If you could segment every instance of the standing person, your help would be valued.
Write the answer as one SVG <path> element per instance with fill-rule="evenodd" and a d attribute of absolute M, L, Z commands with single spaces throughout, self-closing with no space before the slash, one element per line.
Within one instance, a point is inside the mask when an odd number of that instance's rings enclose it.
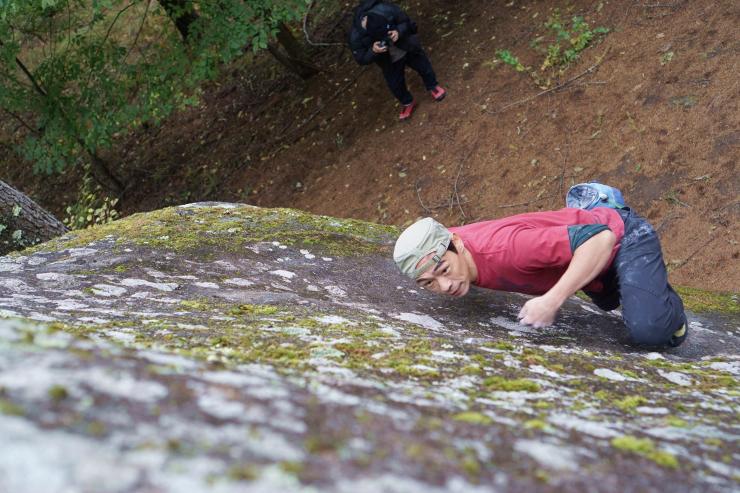
<path fill-rule="evenodd" d="M 589 210 L 570 207 L 555 211 L 528 213 L 448 229 L 430 217 L 410 225 L 400 236 L 395 245 L 394 260 L 402 272 L 416 281 L 417 285 L 435 292 L 458 297 L 464 296 L 472 285 L 490 289 L 531 294 L 536 296 L 525 303 L 518 315 L 521 323 L 539 328 L 552 324 L 562 303 L 579 289 L 583 289 L 600 309 L 611 311 L 621 304 L 623 319 L 634 343 L 649 346 L 678 346 L 687 338 L 688 326 L 682 301 L 669 284 L 657 234 L 647 221 L 625 206 L 598 206 Z"/>
<path fill-rule="evenodd" d="M 418 37 L 416 23 L 401 9 L 397 5 L 379 0 L 365 0 L 354 10 L 353 23 L 349 38 L 349 44 L 355 59 L 360 65 L 367 65 L 374 62 L 380 66 L 389 89 L 401 104 L 402 108 L 398 118 L 403 121 L 409 118 L 417 104 L 407 87 L 405 77 L 405 69 L 407 65 L 416 71 L 422 78 L 425 86 L 435 101 L 441 101 L 446 95 L 446 90 L 439 85 L 430 61 L 422 47 Z"/>

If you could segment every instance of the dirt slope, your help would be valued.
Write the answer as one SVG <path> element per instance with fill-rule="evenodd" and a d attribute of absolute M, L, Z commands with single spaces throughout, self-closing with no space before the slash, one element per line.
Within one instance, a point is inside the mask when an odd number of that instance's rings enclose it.
<path fill-rule="evenodd" d="M 510 2 L 425 0 L 408 4 L 449 98 L 433 104 L 414 73 L 408 73 L 411 88 L 421 103 L 410 123 L 395 122 L 397 109 L 376 68 L 360 69 L 339 49 L 323 52 L 324 73 L 303 86 L 277 70 L 269 85 L 255 85 L 256 75 L 239 67 L 207 91 L 202 107 L 176 116 L 161 130 L 142 132 L 121 145 L 120 157 L 129 189 L 122 203 L 124 214 L 199 199 L 237 200 L 265 206 L 290 206 L 314 212 L 402 225 L 430 213 L 450 225 L 560 206 L 569 184 L 596 178 L 622 188 L 629 203 L 653 222 L 660 232 L 673 283 L 735 292 L 740 290 L 737 157 L 740 139 L 737 78 L 740 42 L 735 34 L 740 10 L 733 1 L 679 1 L 663 4 L 639 2 Z M 602 42 L 590 48 L 559 79 L 566 87 L 535 97 L 541 90 L 529 75 L 492 62 L 497 49 L 509 49 L 536 69 L 543 59 L 528 46 L 540 33 L 552 7 L 559 7 L 566 17 L 580 13 L 592 27 L 605 26 L 612 30 Z M 37 182 L 35 195 L 49 206 L 59 198 Z"/>

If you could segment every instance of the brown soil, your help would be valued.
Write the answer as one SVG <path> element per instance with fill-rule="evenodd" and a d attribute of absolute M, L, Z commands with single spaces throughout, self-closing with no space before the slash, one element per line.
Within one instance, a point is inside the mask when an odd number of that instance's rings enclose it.
<path fill-rule="evenodd" d="M 121 203 L 124 214 L 200 199 L 241 201 L 263 206 L 292 207 L 323 214 L 403 225 L 429 213 L 449 225 L 562 206 L 569 185 L 595 178 L 621 188 L 631 206 L 649 218 L 659 231 L 673 283 L 724 291 L 740 291 L 737 160 L 740 137 L 738 67 L 740 9 L 734 1 L 615 2 L 514 2 L 419 0 L 407 9 L 418 21 L 422 39 L 449 97 L 435 104 L 410 70 L 407 78 L 421 105 L 408 123 L 396 122 L 397 107 L 375 66 L 363 69 L 352 62 L 346 49 L 328 48 L 319 54 L 325 72 L 306 83 L 298 82 L 270 63 L 263 63 L 257 76 L 252 67 L 235 67 L 222 81 L 207 88 L 202 106 L 173 116 L 162 128 L 140 131 L 109 154 L 129 187 Z M 530 76 L 502 64 L 491 65 L 496 49 L 509 49 L 536 69 L 543 59 L 529 47 L 556 3 L 566 15 L 583 14 L 591 27 L 606 26 L 612 30 L 601 42 L 589 48 L 559 78 L 562 88 L 542 94 Z M 74 174 L 50 179 L 30 178 L 26 169 L 10 168 L 2 173 L 14 184 L 57 213 L 74 197 Z M 318 32 L 314 36 L 331 37 L 333 32 Z"/>

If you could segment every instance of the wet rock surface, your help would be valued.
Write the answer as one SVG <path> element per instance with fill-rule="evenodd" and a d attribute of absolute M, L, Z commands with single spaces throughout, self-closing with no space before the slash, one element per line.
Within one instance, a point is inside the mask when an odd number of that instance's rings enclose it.
<path fill-rule="evenodd" d="M 690 317 L 692 332 L 683 347 L 660 353 L 630 346 L 620 318 L 573 297 L 552 328 L 534 329 L 518 325 L 515 316 L 526 297 L 478 290 L 462 300 L 440 298 L 418 290 L 398 274 L 389 258 L 394 231 L 376 225 L 239 205 L 208 202 L 137 215 L 101 228 L 73 233 L 18 256 L 0 258 L 0 451 L 0 491 L 193 492 L 337 492 L 736 491 L 738 487 L 738 373 L 740 369 L 737 316 Z"/>

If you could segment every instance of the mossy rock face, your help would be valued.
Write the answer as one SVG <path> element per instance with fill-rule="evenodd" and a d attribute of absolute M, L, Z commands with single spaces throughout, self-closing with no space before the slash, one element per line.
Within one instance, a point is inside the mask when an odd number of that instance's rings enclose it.
<path fill-rule="evenodd" d="M 98 227 L 74 231 L 56 239 L 28 250 L 24 254 L 51 251 L 85 245 L 100 240 L 114 238 L 121 244 L 129 243 L 178 252 L 208 252 L 212 250 L 238 252 L 246 246 L 264 241 L 279 242 L 292 246 L 309 246 L 317 252 L 335 255 L 352 256 L 381 251 L 397 233 L 395 228 L 361 221 L 314 215 L 291 209 L 266 209 L 237 204 L 215 203 L 199 203 L 191 206 L 171 207 L 148 213 L 135 214 L 124 219 Z M 118 266 L 119 270 L 126 267 Z"/>
<path fill-rule="evenodd" d="M 516 316 L 525 296 L 476 290 L 463 299 L 443 299 L 420 291 L 398 273 L 389 257 L 396 229 L 282 209 L 263 209 L 233 204 L 195 204 L 137 215 L 105 226 L 77 232 L 0 261 L 0 419 L 0 491 L 179 491 L 184 483 L 192 491 L 346 492 L 351 491 L 579 491 L 599 484 L 598 491 L 732 491 L 735 487 L 739 358 L 736 315 L 690 316 L 692 333 L 683 347 L 662 353 L 631 347 L 621 320 L 575 298 L 566 304 L 553 328 L 534 329 L 517 325 Z M 12 466 L 19 455 L 25 458 L 23 467 Z"/>

